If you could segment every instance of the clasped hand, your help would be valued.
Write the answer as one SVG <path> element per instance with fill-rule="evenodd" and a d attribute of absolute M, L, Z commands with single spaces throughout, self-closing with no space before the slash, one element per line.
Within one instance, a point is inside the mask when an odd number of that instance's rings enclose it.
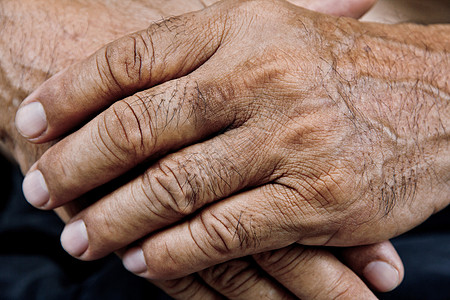
<path fill-rule="evenodd" d="M 363 36 L 375 28 L 369 24 L 314 13 L 281 1 L 225 1 L 204 10 L 165 20 L 106 46 L 87 59 L 54 76 L 25 100 L 16 120 L 19 130 L 33 142 L 44 142 L 54 139 L 79 125 L 101 109 L 108 108 L 48 150 L 31 169 L 24 182 L 24 193 L 31 204 L 44 209 L 56 208 L 140 166 L 136 177 L 77 214 L 66 227 L 61 237 L 63 246 L 71 255 L 87 260 L 97 259 L 139 241 L 124 254 L 125 265 L 132 271 L 148 278 L 163 279 L 177 278 L 232 259 L 284 247 L 294 243 L 325 246 L 354 246 L 386 240 L 415 226 L 444 205 L 440 202 L 414 214 L 413 207 L 425 207 L 423 191 L 417 192 L 419 173 L 413 165 L 399 160 L 398 152 L 409 156 L 409 145 L 398 143 L 389 119 L 380 120 L 379 116 L 389 111 L 370 97 L 386 91 L 372 70 L 370 41 Z M 20 115 L 33 117 L 39 126 L 29 128 Z"/>

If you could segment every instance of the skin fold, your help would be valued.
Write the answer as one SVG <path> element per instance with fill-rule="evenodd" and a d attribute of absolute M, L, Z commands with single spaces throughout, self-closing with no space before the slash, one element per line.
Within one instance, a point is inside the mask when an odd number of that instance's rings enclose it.
<path fill-rule="evenodd" d="M 25 103 L 39 102 L 44 107 L 48 123 L 44 132 L 30 138 L 36 142 L 51 140 L 84 118 L 78 107 L 82 106 L 86 115 L 112 103 L 110 107 L 83 127 L 48 150 L 31 170 L 24 183 L 24 191 L 40 191 L 27 196 L 30 202 L 45 209 L 57 207 L 111 180 L 145 161 L 150 165 L 143 173 L 86 209 L 72 219 L 62 236 L 63 246 L 73 255 L 85 260 L 96 259 L 150 234 L 137 248 L 131 248 L 125 258 L 133 258 L 135 272 L 152 279 L 167 279 L 189 274 L 227 260 L 289 245 L 294 242 L 309 245 L 350 246 L 379 242 L 409 230 L 449 203 L 448 106 L 448 54 L 449 27 L 445 25 L 422 26 L 411 24 L 387 25 L 366 23 L 314 13 L 281 1 L 225 1 L 199 12 L 169 19 L 108 45 L 86 60 L 53 77 L 28 98 Z M 70 86 L 83 85 L 82 93 Z M 49 106 L 47 102 L 65 104 Z"/>
<path fill-rule="evenodd" d="M 169 227 L 141 243 L 151 268 L 143 276 L 159 279 L 174 278 L 218 264 L 182 279 L 155 283 L 177 298 L 204 297 L 248 298 L 263 294 L 268 298 L 329 298 L 335 295 L 372 295 L 359 278 L 327 251 L 291 244 L 295 242 L 313 245 L 356 245 L 382 241 L 407 230 L 448 204 L 448 136 L 448 69 L 448 27 L 443 25 L 426 28 L 414 25 L 387 27 L 320 15 L 280 2 L 256 1 L 238 5 L 229 0 L 202 12 L 160 22 L 131 38 L 123 38 L 109 46 L 112 62 L 124 62 L 130 69 L 106 67 L 100 59 L 100 70 L 111 71 L 115 79 L 96 89 L 90 85 L 92 57 L 55 77 L 26 100 L 43 102 L 49 123 L 46 133 L 33 142 L 51 141 L 113 102 L 119 101 L 80 130 L 50 149 L 34 167 L 44 174 L 52 198 L 46 208 L 54 208 L 121 174 L 144 161 L 149 167 L 142 175 L 77 215 L 71 222 L 83 219 L 87 226 L 90 245 L 81 258 L 94 259 L 121 248 L 159 228 Z M 8 34 L 15 36 L 17 50 L 26 42 L 31 51 L 17 51 L 13 58 L 7 47 L 2 47 L 2 109 L 11 113 L 2 115 L 2 146 L 18 160 L 24 172 L 52 143 L 40 146 L 29 144 L 16 133 L 12 121 L 20 101 L 47 78 L 91 53 L 99 47 L 128 33 L 147 27 L 150 19 L 156 20 L 167 14 L 133 0 L 130 5 L 108 10 L 110 3 L 53 5 L 54 23 L 40 25 L 53 28 L 61 14 L 74 21 L 62 24 L 61 34 L 50 38 L 52 52 L 40 47 L 46 28 L 34 28 L 40 37 L 14 32 L 14 21 L 24 17 L 21 13 L 2 18 L 3 44 L 9 44 Z M 109 203 L 135 192 L 143 183 L 150 188 L 150 207 L 146 194 L 114 208 Z M 156 39 L 154 63 L 137 38 L 149 37 Z M 222 279 L 244 273 L 241 289 Z M 300 274 L 314 271 L 325 275 L 323 281 L 300 278 Z M 169 236 L 184 236 L 189 226 L 201 240 L 175 239 Z M 223 264 L 226 260 L 282 247 L 286 248 Z M 12 2 L 2 1 L 2 12 L 17 12 Z M 133 133 L 127 141 L 111 138 L 115 132 Z M 346 262 L 359 276 L 367 263 L 359 265 Z M 193 219 L 175 226 L 170 224 L 195 212 Z M 105 33 L 100 12 L 105 13 L 110 32 Z M 96 161 L 76 166 L 78 156 Z M 410 61 L 408 68 L 395 64 L 401 58 Z M 136 59 L 149 68 L 136 72 Z M 198 2 L 186 7 L 186 11 L 203 8 Z M 292 279 L 305 280 L 300 290 Z M 209 245 L 207 237 L 225 243 Z M 132 56 L 132 49 L 142 50 L 141 56 Z M 143 147 L 141 141 L 159 137 Z M 140 12 L 130 22 L 131 10 Z M 86 18 L 73 18 L 81 10 Z M 65 99 L 59 98 L 63 83 Z M 79 209 L 75 206 L 67 210 L 71 214 Z M 186 241 L 186 250 L 176 246 Z M 287 36 L 277 35 L 281 27 Z M 390 263 L 401 270 L 394 258 Z M 201 208 L 212 201 L 219 204 Z M 286 266 L 281 273 L 275 266 Z M 177 181 L 184 189 L 171 185 Z M 259 214 L 267 208 L 270 214 Z"/>

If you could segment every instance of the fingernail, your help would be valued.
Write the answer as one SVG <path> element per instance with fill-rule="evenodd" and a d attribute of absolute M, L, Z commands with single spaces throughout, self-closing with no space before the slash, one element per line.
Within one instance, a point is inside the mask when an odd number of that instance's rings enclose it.
<path fill-rule="evenodd" d="M 88 246 L 88 237 L 86 228 L 85 224 L 82 219 L 74 222 L 67 225 L 66 226 L 63 231 L 60 238 L 62 246 L 66 252 L 73 256 L 77 257 L 83 254 L 87 250 Z"/>
<path fill-rule="evenodd" d="M 377 289 L 382 292 L 387 292 L 392 290 L 398 286 L 399 280 L 399 273 L 394 267 L 387 263 L 382 261 L 375 261 L 368 264 L 365 268 L 363 272 L 364 277 Z"/>
<path fill-rule="evenodd" d="M 23 192 L 26 199 L 30 204 L 36 207 L 41 207 L 49 201 L 49 194 L 47 186 L 44 178 L 42 174 L 39 170 L 35 170 L 27 175 L 24 179 L 22 186 Z"/>
<path fill-rule="evenodd" d="M 143 252 L 141 248 L 134 248 L 125 253 L 125 254 L 123 258 L 123 263 L 126 269 L 131 272 L 136 274 L 140 274 L 145 272 L 147 269 L 147 267 L 145 259 Z"/>
<path fill-rule="evenodd" d="M 33 102 L 20 108 L 17 112 L 15 120 L 16 127 L 20 134 L 27 138 L 34 138 L 39 136 L 46 130 L 47 126 L 47 121 L 45 112 L 43 107 L 40 102 Z"/>

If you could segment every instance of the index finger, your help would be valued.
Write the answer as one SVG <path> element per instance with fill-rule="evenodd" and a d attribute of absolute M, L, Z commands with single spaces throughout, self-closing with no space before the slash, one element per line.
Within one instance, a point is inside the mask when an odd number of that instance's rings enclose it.
<path fill-rule="evenodd" d="M 167 19 L 152 25 L 147 29 L 126 36 L 103 47 L 87 59 L 76 64 L 54 76 L 47 81 L 22 102 L 16 116 L 16 126 L 20 133 L 31 141 L 41 143 L 55 138 L 71 129 L 100 109 L 109 106 L 112 102 L 163 82 L 184 76 L 205 62 L 218 48 L 223 27 L 216 25 L 217 16 L 211 19 L 207 10 L 200 13 L 191 13 Z"/>

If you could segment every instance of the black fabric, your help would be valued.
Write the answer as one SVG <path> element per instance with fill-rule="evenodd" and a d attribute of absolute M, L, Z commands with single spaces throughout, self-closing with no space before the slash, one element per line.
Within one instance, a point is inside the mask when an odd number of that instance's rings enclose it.
<path fill-rule="evenodd" d="M 21 183 L 23 179 L 18 168 L 10 164 L 0 157 L 0 295 L 0 300 L 65 299 L 87 300 L 100 299 L 171 299 L 163 293 L 144 280 L 131 274 L 124 269 L 119 259 L 113 255 L 96 262 L 82 262 L 72 258 L 63 251 L 59 242 L 59 236 L 64 225 L 53 212 L 43 212 L 31 207 L 24 199 L 21 190 Z M 383 299 L 450 299 L 450 208 L 443 211 L 412 232 L 398 238 L 393 241 L 405 264 L 406 274 L 403 284 L 393 292 L 377 296 Z"/>
<path fill-rule="evenodd" d="M 64 252 L 60 245 L 59 236 L 63 228 L 63 222 L 52 212 L 40 211 L 27 204 L 20 189 L 23 178 L 17 167 L 13 166 L 0 157 L 0 189 L 1 193 L 0 206 L 0 300 L 17 300 L 40 299 L 44 300 L 63 299 L 92 300 L 105 299 L 171 299 L 148 282 L 126 271 L 117 257 L 112 255 L 96 262 L 84 262 L 76 260 Z"/>
<path fill-rule="evenodd" d="M 450 207 L 447 208 L 433 216 L 427 221 L 409 233 L 397 238 L 392 241 L 399 254 L 403 261 L 405 268 L 405 277 L 403 283 L 395 290 L 386 294 L 378 295 L 380 299 L 393 300 L 425 299 L 442 300 L 450 300 Z"/>

